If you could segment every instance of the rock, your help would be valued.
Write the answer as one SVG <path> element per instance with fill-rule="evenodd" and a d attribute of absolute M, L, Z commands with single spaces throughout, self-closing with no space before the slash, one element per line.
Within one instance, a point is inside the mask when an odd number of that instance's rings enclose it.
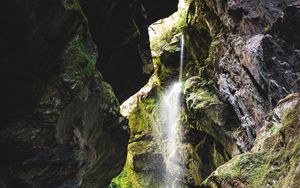
<path fill-rule="evenodd" d="M 189 111 L 188 116 L 192 119 L 194 119 L 192 125 L 196 130 L 204 132 L 212 137 L 222 145 L 228 153 L 232 156 L 237 155 L 239 152 L 235 143 L 233 136 L 227 134 L 228 130 L 232 130 L 238 126 L 239 122 L 235 119 L 234 114 L 230 114 L 230 110 L 228 106 L 223 103 L 219 99 L 214 93 L 210 92 L 207 88 L 208 83 L 200 77 L 190 77 L 185 83 L 184 90 L 184 94 L 186 102 L 186 105 Z"/>
<path fill-rule="evenodd" d="M 213 67 L 214 73 L 207 77 L 216 80 L 218 93 L 224 101 L 230 102 L 240 120 L 248 139 L 244 143 L 249 151 L 253 143 L 256 136 L 256 132 L 262 127 L 264 118 L 275 106 L 278 101 L 282 98 L 293 92 L 299 92 L 299 59 L 298 55 L 299 41 L 298 29 L 300 23 L 296 19 L 299 15 L 299 7 L 296 1 L 267 1 L 261 2 L 258 7 L 256 1 L 230 1 L 226 2 L 216 1 L 195 1 L 193 5 L 198 12 L 194 12 L 194 16 L 191 25 L 199 30 L 198 40 L 201 40 L 200 29 L 206 29 L 212 38 L 211 48 L 208 57 L 209 62 Z M 193 52 L 199 48 L 191 46 Z"/>
<path fill-rule="evenodd" d="M 119 104 L 110 86 L 104 82 L 100 73 L 96 70 L 95 65 L 98 58 L 97 52 L 90 35 L 86 20 L 77 1 L 38 1 L 14 1 L 1 2 L 1 18 L 4 34 L 0 36 L 2 42 L 1 59 L 2 64 L 1 73 L 1 81 L 3 92 L 1 92 L 1 110 L 0 145 L 1 149 L 0 164 L 1 185 L 9 187 L 107 187 L 111 179 L 121 172 L 126 159 L 127 145 L 129 138 L 127 121 L 119 114 Z"/>
<path fill-rule="evenodd" d="M 265 127 L 259 132 L 257 140 L 252 151 L 248 153 L 237 156 L 217 169 L 208 179 L 203 182 L 201 187 L 274 187 L 274 186 L 294 188 L 299 187 L 300 184 L 299 179 L 299 147 L 300 115 L 300 102 L 299 93 L 287 97 L 275 108 L 269 122 L 266 122 Z M 274 116 L 277 117 L 279 116 L 279 121 L 274 120 Z M 278 113 L 280 110 L 280 115 Z"/>
<path fill-rule="evenodd" d="M 156 93 L 153 88 L 148 95 L 144 98 L 139 100 L 137 106 L 130 114 L 129 118 L 129 122 L 131 134 L 130 142 L 128 146 L 128 152 L 127 161 L 122 173 L 112 181 L 111 187 L 156 187 L 161 188 L 165 187 L 165 178 L 164 180 L 165 168 L 164 157 L 161 149 L 160 138 L 160 132 L 158 131 L 155 112 L 157 111 L 157 97 Z"/>

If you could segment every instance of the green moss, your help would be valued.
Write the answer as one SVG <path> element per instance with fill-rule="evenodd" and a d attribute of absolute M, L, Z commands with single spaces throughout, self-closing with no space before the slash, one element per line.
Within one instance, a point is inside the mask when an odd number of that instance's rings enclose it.
<path fill-rule="evenodd" d="M 127 169 L 123 169 L 123 170 L 119 176 L 113 179 L 111 184 L 110 187 L 111 188 L 132 188 L 133 186 L 131 181 L 129 181 L 133 178 L 130 178 L 128 172 L 127 172 L 128 170 Z"/>
<path fill-rule="evenodd" d="M 221 105 L 222 103 L 221 102 L 215 94 L 204 88 L 208 84 L 205 80 L 200 77 L 192 77 L 185 82 L 184 87 L 184 94 L 186 97 L 187 105 L 189 109 L 193 112 L 204 110 L 216 105 Z"/>
<path fill-rule="evenodd" d="M 210 43 L 212 44 L 209 46 L 208 55 L 204 62 L 205 66 L 206 65 L 212 64 L 211 63 L 213 60 L 213 56 L 214 54 L 213 53 L 215 49 L 216 45 L 216 44 L 214 41 Z"/>
<path fill-rule="evenodd" d="M 112 180 L 111 187 L 114 188 L 138 188 L 151 187 L 155 187 L 159 188 L 164 186 L 161 185 L 162 181 L 159 180 L 159 177 L 156 176 L 157 174 L 151 170 L 156 168 L 155 166 L 153 167 L 147 165 L 153 165 L 151 161 L 144 161 L 140 159 L 141 156 L 150 155 L 154 153 L 155 148 L 151 142 L 152 141 L 137 141 L 139 142 L 134 142 L 129 145 L 129 150 L 126 164 L 122 172 L 119 176 Z"/>
<path fill-rule="evenodd" d="M 64 62 L 73 62 L 71 63 L 66 63 L 66 65 L 65 69 L 69 70 L 73 70 L 71 71 L 65 71 L 67 72 L 64 77 L 66 81 L 67 80 L 81 84 L 82 84 L 83 77 L 84 78 L 94 75 L 97 55 L 94 48 L 93 44 L 88 44 L 89 39 L 88 41 L 89 34 L 83 34 L 86 32 L 82 31 L 79 31 L 79 32 L 69 44 L 68 47 L 65 52 L 63 59 Z M 91 45 L 90 49 L 87 47 Z"/>
<path fill-rule="evenodd" d="M 202 187 L 231 187 L 231 186 L 255 188 L 260 187 L 269 187 L 282 188 L 299 187 L 300 183 L 299 179 L 300 175 L 299 169 L 300 159 L 300 139 L 299 135 L 300 127 L 299 112 L 300 106 L 298 102 L 296 106 L 286 111 L 283 115 L 281 124 L 275 128 L 271 126 L 262 137 L 267 136 L 272 139 L 262 139 L 261 142 L 269 142 L 268 146 L 262 148 L 260 152 L 256 150 L 252 153 L 248 153 L 237 156 L 229 161 L 229 162 L 218 168 L 214 174 L 213 174 L 202 183 Z"/>
<path fill-rule="evenodd" d="M 184 9 L 176 13 L 177 14 L 175 20 L 177 21 L 173 22 L 176 24 L 171 24 L 170 26 L 166 27 L 163 28 L 163 30 L 160 35 L 159 35 L 155 37 L 151 40 L 151 50 L 157 54 L 160 54 L 172 41 L 173 37 L 177 34 L 182 33 L 185 28 L 187 27 L 186 18 L 187 11 L 188 10 Z"/>
<path fill-rule="evenodd" d="M 265 164 L 267 157 L 266 153 L 258 153 L 254 154 L 250 153 L 245 153 L 247 154 L 242 154 L 231 159 L 230 163 L 224 165 L 220 167 L 216 170 L 217 174 L 213 174 L 207 179 L 202 183 L 202 187 L 214 187 L 214 185 L 220 185 L 216 187 L 223 187 L 240 185 L 244 185 L 244 187 L 255 188 L 259 186 L 264 170 L 260 167 Z"/>
<path fill-rule="evenodd" d="M 160 187 L 158 178 L 154 172 L 157 167 L 151 166 L 153 162 L 149 161 L 144 161 L 143 158 L 155 155 L 157 147 L 157 141 L 151 139 L 149 140 L 147 136 L 155 137 L 155 134 L 159 134 L 158 133 L 156 122 L 157 101 L 157 97 L 155 93 L 154 95 L 140 100 L 136 108 L 129 116 L 129 124 L 131 132 L 131 136 L 130 143 L 128 147 L 128 152 L 127 161 L 122 173 L 112 181 L 111 187 L 118 188 L 127 188 L 132 187 L 136 188 L 151 187 Z"/>
<path fill-rule="evenodd" d="M 298 124 L 299 126 L 299 110 L 298 108 L 295 108 L 291 109 L 287 111 L 283 114 L 282 123 L 284 127 L 291 125 L 296 125 Z"/>
<path fill-rule="evenodd" d="M 80 5 L 79 0 L 72 0 L 70 1 L 62 1 L 64 7 L 68 10 L 74 10 L 78 12 L 82 17 L 82 26 L 78 29 L 77 33 L 71 42 L 69 43 L 64 55 L 63 60 L 66 62 L 72 62 L 72 64 L 69 63 L 71 67 L 66 67 L 69 69 L 75 68 L 75 71 L 69 73 L 65 76 L 70 79 L 77 80 L 75 81 L 81 83 L 82 78 L 87 77 L 94 75 L 95 71 L 95 67 L 97 58 L 96 48 L 92 42 L 90 34 L 88 30 L 87 21 L 81 9 Z"/>
<path fill-rule="evenodd" d="M 148 133 L 152 132 L 155 127 L 156 123 L 155 118 L 154 120 L 155 115 L 154 114 L 156 110 L 157 105 L 157 99 L 155 98 L 150 98 L 147 98 L 142 101 L 140 101 L 137 108 L 130 114 L 129 119 L 129 124 L 132 134 L 132 135 L 144 133 Z"/>
<path fill-rule="evenodd" d="M 66 1 L 62 0 L 63 5 L 65 9 L 70 10 L 81 10 L 81 6 L 80 5 L 79 0 L 74 0 Z"/>

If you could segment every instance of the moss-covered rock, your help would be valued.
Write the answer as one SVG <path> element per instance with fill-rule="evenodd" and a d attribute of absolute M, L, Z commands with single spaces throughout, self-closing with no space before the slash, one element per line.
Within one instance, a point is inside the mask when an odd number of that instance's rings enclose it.
<path fill-rule="evenodd" d="M 156 119 L 157 106 L 157 102 L 158 98 L 154 91 L 152 91 L 152 95 L 149 95 L 145 98 L 140 100 L 137 106 L 131 113 L 129 117 L 129 123 L 131 134 L 130 142 L 128 146 L 128 153 L 126 165 L 121 174 L 112 181 L 111 187 L 119 187 L 121 188 L 129 186 L 138 188 L 147 187 L 164 187 L 163 170 L 164 172 L 164 160 L 163 155 L 160 149 L 159 142 L 160 134 Z"/>
<path fill-rule="evenodd" d="M 214 92 L 211 81 L 206 78 L 195 76 L 199 74 L 199 70 L 206 65 L 204 62 L 209 52 L 209 44 L 210 38 L 207 38 L 201 54 L 202 59 L 196 60 L 197 49 L 195 47 L 199 47 L 200 43 L 194 43 L 190 38 L 187 43 L 187 54 L 185 54 L 185 60 L 183 81 L 183 95 L 181 115 L 181 125 L 182 139 L 177 148 L 178 160 L 171 162 L 174 167 L 179 166 L 183 169 L 184 173 L 183 177 L 176 183 L 180 183 L 180 187 L 188 187 L 199 186 L 204 179 L 214 170 L 239 152 L 233 138 L 229 135 L 228 131 L 232 131 L 236 126 L 237 121 L 235 116 L 231 117 L 233 113 L 229 109 L 227 105 L 222 102 Z M 111 186 L 120 187 L 124 186 L 141 187 L 166 187 L 165 160 L 164 148 L 161 143 L 165 142 L 162 129 L 157 121 L 157 110 L 159 99 L 163 92 L 172 82 L 177 81 L 179 76 L 180 44 L 180 39 L 183 34 L 188 36 L 188 32 L 180 25 L 178 28 L 175 24 L 176 29 L 164 30 L 166 33 L 154 39 L 153 55 L 157 55 L 154 59 L 156 71 L 151 82 L 155 81 L 154 87 L 147 91 L 147 95 L 143 89 L 136 99 L 137 107 L 129 114 L 129 121 L 131 132 L 131 136 L 126 167 L 123 170 L 122 174 L 113 180 Z M 185 22 L 185 16 L 181 15 L 180 20 Z"/>
<path fill-rule="evenodd" d="M 271 116 L 273 120 L 267 123 L 258 136 L 256 144 L 252 152 L 240 155 L 234 158 L 227 163 L 217 169 L 208 179 L 203 182 L 202 187 L 247 187 L 251 188 L 262 187 L 275 187 L 294 188 L 299 187 L 300 183 L 299 181 L 300 147 L 299 130 L 300 132 L 300 120 L 299 116 L 300 108 L 300 101 L 299 94 L 295 94 L 289 96 L 283 100 L 278 105 Z M 280 115 L 276 114 L 278 109 L 280 109 Z"/>
<path fill-rule="evenodd" d="M 191 120 L 194 129 L 205 132 L 211 136 L 217 141 L 223 145 L 228 153 L 233 156 L 239 153 L 237 146 L 232 135 L 234 128 L 238 127 L 238 122 L 234 116 L 230 117 L 230 113 L 229 107 L 225 104 L 218 98 L 216 94 L 209 90 L 209 83 L 201 77 L 190 77 L 185 83 L 184 88 L 184 92 L 186 103 L 187 108 L 189 112 L 188 115 Z"/>

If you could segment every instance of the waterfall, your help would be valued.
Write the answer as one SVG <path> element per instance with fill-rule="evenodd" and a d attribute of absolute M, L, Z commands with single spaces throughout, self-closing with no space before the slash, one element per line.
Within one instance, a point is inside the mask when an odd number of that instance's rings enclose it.
<path fill-rule="evenodd" d="M 180 119 L 180 101 L 182 84 L 181 81 L 183 72 L 184 54 L 184 40 L 182 35 L 181 40 L 180 66 L 179 77 L 179 81 L 175 82 L 169 87 L 167 89 L 163 95 L 160 100 L 158 115 L 161 125 L 165 139 L 164 145 L 163 146 L 165 151 L 166 175 L 166 187 L 171 188 L 176 187 L 176 182 L 180 179 L 182 173 L 182 169 L 178 163 L 179 159 L 177 146 L 180 141 L 179 138 L 180 131 L 179 130 L 180 122 L 179 117 Z"/>
<path fill-rule="evenodd" d="M 183 69 L 184 57 L 184 48 L 185 44 L 184 37 L 182 34 L 181 39 L 181 44 L 180 59 L 180 65 L 179 78 L 179 82 L 181 82 L 183 73 Z"/>

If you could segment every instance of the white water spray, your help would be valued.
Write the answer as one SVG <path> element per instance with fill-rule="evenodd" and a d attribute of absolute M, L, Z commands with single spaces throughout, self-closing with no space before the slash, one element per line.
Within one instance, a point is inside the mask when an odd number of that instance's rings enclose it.
<path fill-rule="evenodd" d="M 170 86 L 162 97 L 160 101 L 159 112 L 158 116 L 161 123 L 162 128 L 164 135 L 165 133 L 166 141 L 164 147 L 165 148 L 166 164 L 166 179 L 167 177 L 166 183 L 166 187 L 171 188 L 176 187 L 176 182 L 181 178 L 182 170 L 178 164 L 176 164 L 179 159 L 177 146 L 180 141 L 179 138 L 180 122 L 179 117 L 180 119 L 180 104 L 181 88 L 182 86 L 181 81 L 183 72 L 184 52 L 184 39 L 182 35 L 181 40 L 180 66 L 179 77 L 179 81 Z"/>

